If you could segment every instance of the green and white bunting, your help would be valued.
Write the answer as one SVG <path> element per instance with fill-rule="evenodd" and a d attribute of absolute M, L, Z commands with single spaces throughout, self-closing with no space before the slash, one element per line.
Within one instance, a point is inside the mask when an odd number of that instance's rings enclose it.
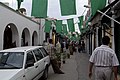
<path fill-rule="evenodd" d="M 62 20 L 57 20 L 56 23 L 56 31 L 57 33 L 61 33 L 62 31 Z"/>
<path fill-rule="evenodd" d="M 47 18 L 47 10 L 48 0 L 32 0 L 32 9 L 31 16 L 37 17 L 40 18 Z"/>
<path fill-rule="evenodd" d="M 76 15 L 76 0 L 59 0 L 60 2 L 61 14 L 62 16 L 71 15 Z"/>
<path fill-rule="evenodd" d="M 45 27 L 44 32 L 49 33 L 50 33 L 51 27 L 51 21 L 46 20 L 45 23 Z"/>
<path fill-rule="evenodd" d="M 106 0 L 90 0 L 91 2 L 91 7 L 92 15 L 93 17 L 96 13 L 98 9 L 99 10 L 103 9 L 106 5 Z"/>
<path fill-rule="evenodd" d="M 67 19 L 67 21 L 69 32 L 75 32 L 74 21 L 73 19 Z"/>

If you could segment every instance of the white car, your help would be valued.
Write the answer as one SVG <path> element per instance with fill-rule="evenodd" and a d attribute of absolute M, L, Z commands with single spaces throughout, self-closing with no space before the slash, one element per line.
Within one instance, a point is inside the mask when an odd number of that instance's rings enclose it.
<path fill-rule="evenodd" d="M 48 76 L 48 69 L 50 64 L 50 60 L 49 56 L 46 51 L 42 46 L 25 46 L 27 47 L 22 47 L 14 48 L 3 50 L 0 51 L 0 80 L 39 80 L 41 76 L 44 80 L 46 80 Z"/>

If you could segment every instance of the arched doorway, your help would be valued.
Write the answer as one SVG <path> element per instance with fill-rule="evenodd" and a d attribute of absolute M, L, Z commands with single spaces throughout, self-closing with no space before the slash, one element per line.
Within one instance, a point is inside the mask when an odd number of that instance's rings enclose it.
<path fill-rule="evenodd" d="M 30 33 L 28 29 L 26 28 L 25 28 L 22 33 L 21 40 L 21 46 L 29 46 L 30 44 Z"/>
<path fill-rule="evenodd" d="M 36 31 L 35 30 L 32 36 L 32 46 L 34 46 L 38 45 L 38 36 Z"/>
<path fill-rule="evenodd" d="M 19 45 L 18 42 L 19 44 L 19 38 L 18 31 L 16 27 L 13 23 L 11 23 L 7 25 L 4 31 L 3 45 L 3 49 L 6 49 L 15 47 Z"/>

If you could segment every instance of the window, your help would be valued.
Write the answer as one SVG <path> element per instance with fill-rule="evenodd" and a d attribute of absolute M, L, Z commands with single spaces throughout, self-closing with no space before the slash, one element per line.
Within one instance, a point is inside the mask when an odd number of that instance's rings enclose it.
<path fill-rule="evenodd" d="M 31 51 L 27 53 L 27 57 L 26 64 L 33 63 L 35 63 L 35 59 L 33 55 L 32 51 Z"/>
<path fill-rule="evenodd" d="M 37 50 L 33 50 L 34 53 L 37 60 L 37 61 L 43 58 L 43 56 L 39 49 L 35 49 Z"/>
<path fill-rule="evenodd" d="M 22 52 L 0 52 L 0 69 L 6 68 L 17 69 L 22 68 L 23 67 L 24 53 Z"/>
<path fill-rule="evenodd" d="M 43 48 L 40 48 L 40 49 L 43 53 L 44 56 L 48 56 L 48 55 L 47 51 Z"/>

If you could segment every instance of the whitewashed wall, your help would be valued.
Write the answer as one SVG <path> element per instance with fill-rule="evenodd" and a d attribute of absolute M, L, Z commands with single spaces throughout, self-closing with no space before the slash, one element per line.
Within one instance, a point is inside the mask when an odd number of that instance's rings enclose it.
<path fill-rule="evenodd" d="M 3 49 L 3 43 L 4 31 L 7 25 L 11 23 L 15 25 L 18 31 L 19 40 L 18 45 L 21 46 L 21 36 L 24 29 L 27 28 L 29 30 L 30 34 L 30 45 L 32 45 L 32 36 L 34 31 L 36 31 L 38 36 L 38 44 L 40 44 L 39 40 L 40 41 L 42 42 L 43 41 L 39 39 L 42 39 L 39 37 L 43 35 L 41 35 L 42 33 L 43 32 L 39 33 L 40 31 L 40 27 L 39 29 L 40 25 L 39 24 L 29 19 L 21 14 L 17 13 L 16 11 L 12 9 L 7 6 L 3 5 L 5 4 L 0 3 L 0 50 Z"/>

